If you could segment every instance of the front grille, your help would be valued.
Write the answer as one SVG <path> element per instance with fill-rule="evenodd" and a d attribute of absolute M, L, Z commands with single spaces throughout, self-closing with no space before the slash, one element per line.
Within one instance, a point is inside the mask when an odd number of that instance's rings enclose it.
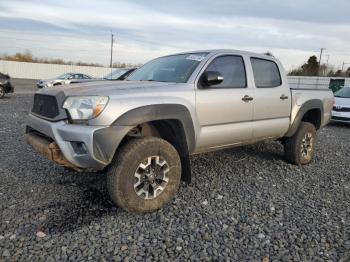
<path fill-rule="evenodd" d="M 38 115 L 48 118 L 54 118 L 59 115 L 59 110 L 57 102 L 56 97 L 54 96 L 39 94 L 35 94 L 34 98 L 34 102 L 32 110 L 32 112 Z"/>
<path fill-rule="evenodd" d="M 341 121 L 345 121 L 350 122 L 350 118 L 340 117 L 338 117 L 332 116 L 331 119 Z"/>
<path fill-rule="evenodd" d="M 350 112 L 350 108 L 338 106 L 334 106 L 333 109 L 333 111 L 342 112 Z"/>

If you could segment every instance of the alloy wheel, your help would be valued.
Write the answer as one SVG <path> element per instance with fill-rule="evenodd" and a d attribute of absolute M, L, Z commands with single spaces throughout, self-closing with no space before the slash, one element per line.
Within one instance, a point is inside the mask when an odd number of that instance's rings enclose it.
<path fill-rule="evenodd" d="M 300 147 L 301 156 L 304 158 L 310 158 L 311 156 L 311 151 L 312 153 L 314 139 L 312 133 L 308 132 L 303 136 L 301 143 L 301 149 Z"/>
<path fill-rule="evenodd" d="M 163 159 L 159 156 L 151 156 L 141 162 L 138 167 L 134 175 L 135 178 L 134 189 L 137 195 L 142 198 L 147 200 L 156 198 L 158 196 L 162 193 L 167 185 L 169 180 L 168 175 L 170 169 L 168 163 Z"/>

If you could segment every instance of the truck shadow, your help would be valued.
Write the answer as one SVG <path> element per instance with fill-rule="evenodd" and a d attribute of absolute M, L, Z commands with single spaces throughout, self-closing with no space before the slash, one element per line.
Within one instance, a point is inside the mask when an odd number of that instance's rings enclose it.
<path fill-rule="evenodd" d="M 47 218 L 39 225 L 38 229 L 49 234 L 61 234 L 65 232 L 70 232 L 78 230 L 82 227 L 91 225 L 92 222 L 96 221 L 100 221 L 103 216 L 115 216 L 121 209 L 117 208 L 109 197 L 105 185 L 106 176 L 102 174 L 80 173 L 78 174 L 73 171 L 64 171 L 63 178 L 57 179 L 57 186 L 68 187 L 73 187 L 74 194 L 70 193 L 71 199 L 67 200 L 67 196 L 62 196 L 62 201 L 54 201 L 50 204 L 43 207 L 43 210 L 48 210 Z"/>
<path fill-rule="evenodd" d="M 277 160 L 281 160 L 284 161 L 284 153 L 282 144 L 278 142 L 263 142 L 253 145 L 248 145 L 240 147 L 225 150 L 231 154 L 234 154 L 238 156 L 243 156 L 247 158 L 253 158 L 265 161 Z"/>

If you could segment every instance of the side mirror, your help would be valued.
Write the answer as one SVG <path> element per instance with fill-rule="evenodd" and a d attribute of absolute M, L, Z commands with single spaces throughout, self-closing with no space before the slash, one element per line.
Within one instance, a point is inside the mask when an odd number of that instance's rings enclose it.
<path fill-rule="evenodd" d="M 219 72 L 215 71 L 206 71 L 203 75 L 203 76 L 202 80 L 205 86 L 208 86 L 217 85 L 223 82 L 224 78 Z"/>

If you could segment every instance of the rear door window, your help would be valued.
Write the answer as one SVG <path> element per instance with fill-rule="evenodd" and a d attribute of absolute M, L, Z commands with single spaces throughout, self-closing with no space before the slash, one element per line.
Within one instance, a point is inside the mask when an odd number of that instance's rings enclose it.
<path fill-rule="evenodd" d="M 251 62 L 254 76 L 255 84 L 256 88 L 271 88 L 280 86 L 282 83 L 281 77 L 278 66 L 277 65 L 274 61 L 264 59 L 256 58 L 251 58 Z"/>

